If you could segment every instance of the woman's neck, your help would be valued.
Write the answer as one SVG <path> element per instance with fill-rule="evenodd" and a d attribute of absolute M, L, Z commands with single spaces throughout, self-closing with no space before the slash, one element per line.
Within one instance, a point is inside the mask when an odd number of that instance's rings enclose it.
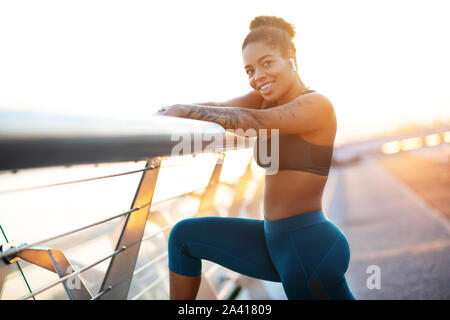
<path fill-rule="evenodd" d="M 296 77 L 295 82 L 293 85 L 286 94 L 277 101 L 276 105 L 280 105 L 285 104 L 304 94 L 304 92 L 308 89 L 297 74 Z"/>

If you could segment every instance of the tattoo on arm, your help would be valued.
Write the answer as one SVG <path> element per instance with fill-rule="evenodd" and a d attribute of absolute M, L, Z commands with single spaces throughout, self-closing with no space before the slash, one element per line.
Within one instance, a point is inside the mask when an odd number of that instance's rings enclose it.
<path fill-rule="evenodd" d="M 214 107 L 206 106 L 186 105 L 182 105 L 185 109 L 186 118 L 208 121 L 214 122 L 219 124 L 226 129 L 241 129 L 246 130 L 250 128 L 256 129 L 260 128 L 256 120 L 252 115 L 251 110 L 242 108 L 228 107 Z"/>
<path fill-rule="evenodd" d="M 298 116 L 295 111 L 297 109 L 300 107 L 306 107 L 306 106 L 311 104 L 312 101 L 307 98 L 303 100 L 295 100 L 288 103 L 284 105 L 279 107 L 279 112 L 278 114 L 279 120 L 295 119 Z"/>
<path fill-rule="evenodd" d="M 315 103 L 314 101 L 308 98 L 303 98 L 302 100 L 296 99 L 283 105 L 274 107 L 269 109 L 257 110 L 245 108 L 233 107 L 218 107 L 192 104 L 190 105 L 182 105 L 184 117 L 187 118 L 214 122 L 217 123 L 226 129 L 242 129 L 245 131 L 248 129 L 253 129 L 257 130 L 271 127 L 270 118 L 266 116 L 261 118 L 259 113 L 267 115 L 268 112 L 273 115 L 271 117 L 276 117 L 282 122 L 292 122 L 292 120 L 299 117 L 298 108 L 307 108 Z"/>

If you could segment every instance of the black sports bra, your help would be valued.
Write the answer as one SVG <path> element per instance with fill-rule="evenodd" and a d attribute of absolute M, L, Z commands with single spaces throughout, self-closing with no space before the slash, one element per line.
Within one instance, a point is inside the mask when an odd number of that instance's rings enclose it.
<path fill-rule="evenodd" d="M 278 170 L 293 170 L 304 171 L 324 176 L 328 176 L 331 165 L 333 152 L 333 146 L 321 146 L 310 143 L 297 134 L 282 134 L 278 136 L 279 138 L 279 163 Z M 254 157 L 258 165 L 263 168 L 269 168 L 271 163 L 262 163 L 259 157 L 259 137 L 257 139 L 254 150 Z M 269 159 L 274 157 L 270 155 L 271 145 L 271 140 L 270 136 L 266 139 L 267 145 L 266 153 L 261 156 L 265 156 Z M 309 90 L 308 92 L 313 92 L 313 90 Z"/>
<path fill-rule="evenodd" d="M 283 134 L 278 136 L 279 138 L 279 162 L 278 170 L 293 170 L 304 171 L 324 176 L 328 176 L 331 165 L 333 150 L 333 146 L 321 146 L 313 144 L 305 140 L 300 136 L 296 134 Z M 262 163 L 259 157 L 259 138 L 258 138 L 254 149 L 255 153 L 254 157 L 258 165 L 263 168 L 268 168 L 274 164 L 268 163 L 269 164 Z M 269 136 L 266 140 L 267 144 L 266 154 L 261 155 L 273 160 L 273 156 L 270 154 L 271 148 L 271 139 Z"/>

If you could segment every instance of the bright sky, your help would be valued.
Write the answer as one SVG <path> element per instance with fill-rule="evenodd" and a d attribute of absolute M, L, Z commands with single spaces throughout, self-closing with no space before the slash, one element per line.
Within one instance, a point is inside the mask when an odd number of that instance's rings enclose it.
<path fill-rule="evenodd" d="M 251 91 L 242 64 L 241 46 L 251 20 L 258 15 L 277 15 L 296 25 L 297 33 L 295 41 L 298 53 L 299 73 L 305 84 L 327 96 L 334 104 L 338 119 L 337 143 L 389 129 L 404 121 L 430 121 L 434 119 L 450 119 L 450 42 L 448 38 L 450 25 L 448 1 L 425 0 L 421 1 L 302 1 L 264 1 L 199 1 L 110 1 L 89 0 L 65 1 L 14 1 L 0 0 L 0 109 L 11 109 L 53 111 L 61 113 L 106 115 L 121 118 L 149 116 L 164 105 L 225 100 Z"/>

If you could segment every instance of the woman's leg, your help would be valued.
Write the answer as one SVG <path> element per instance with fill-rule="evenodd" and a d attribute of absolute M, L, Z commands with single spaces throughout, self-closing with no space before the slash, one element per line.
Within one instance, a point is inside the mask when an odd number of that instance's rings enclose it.
<path fill-rule="evenodd" d="M 201 280 L 201 276 L 192 277 L 190 276 L 185 276 L 181 275 L 169 270 L 170 294 L 170 300 L 195 300 L 197 295 Z"/>
<path fill-rule="evenodd" d="M 350 250 L 344 234 L 331 222 L 326 220 L 322 213 L 313 212 L 289 218 L 267 222 L 266 229 L 266 239 L 269 252 L 280 276 L 282 284 L 288 299 L 354 299 L 345 279 L 345 275 L 350 259 Z"/>
<path fill-rule="evenodd" d="M 227 217 L 201 217 L 181 220 L 173 228 L 170 234 L 168 246 L 169 250 L 169 263 L 171 299 L 192 299 L 196 297 L 200 283 L 201 275 L 201 259 L 212 261 L 236 272 L 252 277 L 272 281 L 280 281 L 278 273 L 274 267 L 266 247 L 263 220 Z"/>
<path fill-rule="evenodd" d="M 348 243 L 344 234 L 342 232 L 340 236 L 336 241 L 324 257 L 316 268 L 312 276 L 316 278 L 316 280 L 322 284 L 327 298 L 341 300 L 353 300 L 355 299 L 348 285 L 345 277 L 345 273 L 348 267 L 350 259 L 350 252 Z"/>

